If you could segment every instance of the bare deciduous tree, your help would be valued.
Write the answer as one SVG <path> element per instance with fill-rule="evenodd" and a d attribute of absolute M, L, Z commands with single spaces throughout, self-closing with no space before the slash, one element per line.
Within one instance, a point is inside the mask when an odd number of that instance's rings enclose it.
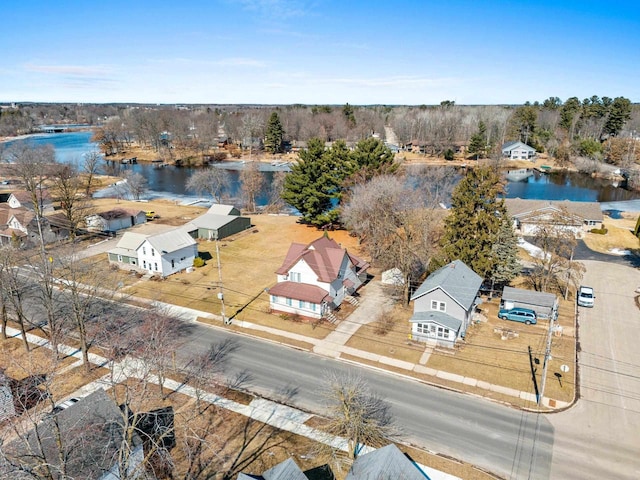
<path fill-rule="evenodd" d="M 240 175 L 241 189 L 247 210 L 252 213 L 256 211 L 256 196 L 261 190 L 264 183 L 264 177 L 259 168 L 259 162 L 254 161 L 244 165 L 244 169 L 241 171 Z"/>
<path fill-rule="evenodd" d="M 400 433 L 394 424 L 389 404 L 371 390 L 365 380 L 355 373 L 343 374 L 335 372 L 327 372 L 325 376 L 323 394 L 328 412 L 328 422 L 321 428 L 327 435 L 341 437 L 347 441 L 347 460 L 341 452 L 330 446 L 334 442 L 324 442 L 319 444 L 318 448 L 322 453 L 331 455 L 339 470 L 347 463 L 351 463 L 362 446 L 368 446 L 378 448 L 387 444 Z"/>
<path fill-rule="evenodd" d="M 126 191 L 130 194 L 132 198 L 136 200 L 140 200 L 141 196 L 146 192 L 147 186 L 147 180 L 145 177 L 138 173 L 130 171 L 127 171 L 124 176 L 126 181 L 125 188 L 126 186 Z"/>
<path fill-rule="evenodd" d="M 230 177 L 228 172 L 222 168 L 210 167 L 194 172 L 187 181 L 186 188 L 200 194 L 209 194 L 217 203 L 221 203 L 225 192 L 228 188 L 230 184 Z"/>

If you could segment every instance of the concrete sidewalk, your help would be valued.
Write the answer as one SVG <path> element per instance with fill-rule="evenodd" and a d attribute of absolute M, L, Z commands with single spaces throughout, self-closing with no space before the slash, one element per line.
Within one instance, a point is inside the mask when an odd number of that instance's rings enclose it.
<path fill-rule="evenodd" d="M 294 408 L 261 398 L 254 398 L 249 405 L 244 405 L 214 394 L 199 392 L 194 388 L 186 384 L 170 379 L 165 379 L 163 387 L 200 400 L 269 425 L 275 428 L 308 438 L 314 441 L 323 443 L 346 452 L 349 444 L 345 438 L 329 435 L 305 424 L 313 415 Z M 104 366 L 108 364 L 111 368 L 111 372 L 73 392 L 69 397 L 84 397 L 101 388 L 106 390 L 130 378 L 142 378 L 155 384 L 159 383 L 158 377 L 150 374 L 154 367 L 141 360 L 128 357 L 121 361 L 112 363 L 107 359 L 95 354 L 90 354 L 89 359 L 94 365 Z M 427 477 L 434 480 L 462 480 L 457 477 L 423 465 L 416 463 L 417 467 L 422 470 Z M 60 344 L 58 350 L 68 356 L 79 359 L 71 365 L 78 366 L 82 363 L 81 352 L 77 349 Z M 46 348 L 51 348 L 50 342 L 36 335 L 27 333 L 27 339 L 29 343 Z M 18 329 L 7 327 L 6 333 L 8 337 L 21 338 L 21 334 Z M 372 449 L 365 446 L 361 452 L 366 453 Z"/>

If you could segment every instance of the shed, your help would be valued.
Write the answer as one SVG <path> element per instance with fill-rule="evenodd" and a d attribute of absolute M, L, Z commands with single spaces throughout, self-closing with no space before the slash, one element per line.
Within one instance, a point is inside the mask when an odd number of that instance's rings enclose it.
<path fill-rule="evenodd" d="M 220 205 L 214 205 L 208 212 L 192 220 L 181 227 L 195 239 L 219 240 L 243 231 L 251 227 L 251 219 L 247 217 L 243 217 L 239 215 L 239 211 L 233 207 L 229 207 Z M 231 213 L 213 213 L 220 211 L 228 211 Z M 215 207 L 227 207 L 226 209 L 222 208 L 212 209 Z"/>
<path fill-rule="evenodd" d="M 537 316 L 544 319 L 557 318 L 558 306 L 558 299 L 556 295 L 545 292 L 540 292 L 510 287 L 506 286 L 503 290 L 501 305 L 502 308 L 527 308 L 535 311 Z"/>

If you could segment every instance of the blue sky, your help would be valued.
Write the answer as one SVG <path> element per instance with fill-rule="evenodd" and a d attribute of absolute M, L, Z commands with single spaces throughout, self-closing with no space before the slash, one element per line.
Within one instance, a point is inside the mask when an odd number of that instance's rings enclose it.
<path fill-rule="evenodd" d="M 142 0 L 76 1 L 4 0 L 0 12 L 0 101 L 187 103 L 345 104 L 436 104 L 446 99 L 462 104 L 517 104 L 557 96 L 564 100 L 571 96 L 623 96 L 640 103 L 640 6 L 637 2 L 574 0 L 502 1 L 253 0 L 230 0 L 152 1 Z"/>

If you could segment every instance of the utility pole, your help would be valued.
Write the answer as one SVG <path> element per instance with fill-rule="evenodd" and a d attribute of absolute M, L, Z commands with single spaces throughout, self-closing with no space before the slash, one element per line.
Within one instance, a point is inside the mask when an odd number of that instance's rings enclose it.
<path fill-rule="evenodd" d="M 537 403 L 538 407 L 541 406 L 544 395 L 548 365 L 550 359 L 551 361 L 551 347 L 552 333 L 554 330 L 554 326 L 555 316 L 553 313 L 550 318 L 549 327 L 546 346 L 543 364 L 543 368 L 542 375 L 540 392 Z"/>
<path fill-rule="evenodd" d="M 219 246 L 219 242 L 216 238 L 216 247 L 217 263 L 219 275 L 219 284 L 220 290 L 217 295 L 217 296 L 221 303 L 221 313 L 224 325 L 228 325 L 232 322 L 226 317 L 225 312 L 222 275 L 220 257 Z"/>

